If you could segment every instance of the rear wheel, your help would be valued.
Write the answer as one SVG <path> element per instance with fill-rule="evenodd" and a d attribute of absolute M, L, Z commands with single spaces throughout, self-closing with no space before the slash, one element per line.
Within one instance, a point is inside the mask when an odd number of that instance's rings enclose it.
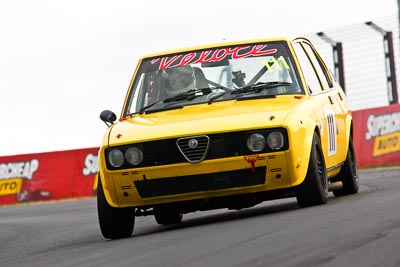
<path fill-rule="evenodd" d="M 335 181 L 341 181 L 343 185 L 341 189 L 333 191 L 334 196 L 341 196 L 345 195 L 354 194 L 358 192 L 359 188 L 359 179 L 356 160 L 352 140 L 349 140 L 349 146 L 347 156 L 344 164 L 339 174 L 335 179 Z"/>
<path fill-rule="evenodd" d="M 305 207 L 323 204 L 327 202 L 328 196 L 328 183 L 325 163 L 322 150 L 320 139 L 318 135 L 314 133 L 310 157 L 308 169 L 305 180 L 299 187 L 296 193 L 297 200 L 300 207 Z"/>
<path fill-rule="evenodd" d="M 99 176 L 98 182 L 97 195 L 97 200 L 98 218 L 101 231 L 104 237 L 108 239 L 116 239 L 130 237 L 133 231 L 135 219 L 134 208 L 115 208 L 109 205 L 105 197 L 103 188 L 102 183 Z"/>
<path fill-rule="evenodd" d="M 155 207 L 154 210 L 154 216 L 157 223 L 161 225 L 169 225 L 176 224 L 182 222 L 183 216 L 182 214 L 175 211 L 171 209 L 167 208 L 159 207 Z"/>

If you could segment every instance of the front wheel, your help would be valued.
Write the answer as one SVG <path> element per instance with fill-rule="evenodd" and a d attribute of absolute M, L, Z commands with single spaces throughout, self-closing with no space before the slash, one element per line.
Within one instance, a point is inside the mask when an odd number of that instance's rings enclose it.
<path fill-rule="evenodd" d="M 100 229 L 104 237 L 108 239 L 116 239 L 130 237 L 133 231 L 135 219 L 134 208 L 115 208 L 108 204 L 104 194 L 104 191 L 100 177 L 98 178 L 97 199 L 98 219 L 99 221 Z"/>
<path fill-rule="evenodd" d="M 343 186 L 341 189 L 333 191 L 333 193 L 336 197 L 341 196 L 358 193 L 359 188 L 359 179 L 357 165 L 352 140 L 350 140 L 348 150 L 347 156 L 343 166 L 340 172 L 335 180 L 342 181 Z"/>
<path fill-rule="evenodd" d="M 300 207 L 306 207 L 323 204 L 327 202 L 328 196 L 328 182 L 325 163 L 322 150 L 320 139 L 318 135 L 314 133 L 310 157 L 308 169 L 304 182 L 300 185 L 296 193 L 297 201 Z"/>

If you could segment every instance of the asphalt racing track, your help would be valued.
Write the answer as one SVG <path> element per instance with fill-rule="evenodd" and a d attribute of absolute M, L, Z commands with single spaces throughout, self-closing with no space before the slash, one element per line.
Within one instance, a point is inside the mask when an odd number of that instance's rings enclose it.
<path fill-rule="evenodd" d="M 137 218 L 134 233 L 131 238 L 111 241 L 103 238 L 98 227 L 95 199 L 89 199 L 29 205 L 0 207 L 0 266 L 200 266 L 297 266 L 386 266 L 400 266 L 400 168 L 386 168 L 360 171 L 360 192 L 355 195 L 337 198 L 330 195 L 327 205 L 300 209 L 294 198 L 263 203 L 254 207 L 238 211 L 220 210 L 187 214 L 181 224 L 174 226 L 159 226 L 151 216 Z"/>

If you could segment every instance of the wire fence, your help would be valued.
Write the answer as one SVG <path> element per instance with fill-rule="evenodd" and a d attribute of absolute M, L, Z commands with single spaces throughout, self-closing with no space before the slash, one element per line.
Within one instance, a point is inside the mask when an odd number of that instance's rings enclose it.
<path fill-rule="evenodd" d="M 343 47 L 345 87 L 351 109 L 358 110 L 385 106 L 389 105 L 389 99 L 388 95 L 385 56 L 383 40 L 383 35 L 373 29 L 364 22 L 358 24 L 348 25 L 341 27 L 325 30 L 323 32 L 336 42 L 341 42 Z M 391 31 L 393 35 L 393 44 L 396 66 L 397 88 L 400 88 L 399 41 L 399 22 L 397 14 L 396 14 L 371 21 L 386 31 Z M 322 39 L 315 33 L 306 35 L 306 37 L 312 41 L 319 51 L 331 70 L 334 71 L 334 63 L 333 59 L 332 46 Z"/>

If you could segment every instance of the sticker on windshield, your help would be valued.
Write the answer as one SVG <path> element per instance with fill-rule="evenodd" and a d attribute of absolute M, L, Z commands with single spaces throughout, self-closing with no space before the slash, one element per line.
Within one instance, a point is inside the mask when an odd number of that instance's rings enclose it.
<path fill-rule="evenodd" d="M 244 58 L 254 56 L 261 56 L 275 54 L 277 51 L 277 49 L 268 49 L 266 44 L 259 44 L 255 45 L 252 45 L 222 48 L 215 49 L 211 50 L 197 51 L 185 54 L 180 54 L 167 57 L 157 58 L 151 60 L 151 64 L 158 65 L 158 69 L 161 70 L 168 68 L 184 66 L 190 64 L 204 63 L 221 62 L 230 58 L 235 59 Z M 283 57 L 283 61 L 285 62 Z"/>
<path fill-rule="evenodd" d="M 261 63 L 266 66 L 268 71 L 270 72 L 274 72 L 274 68 L 275 68 L 279 71 L 283 70 L 284 69 L 289 70 L 290 68 L 285 59 L 283 56 L 278 57 L 280 58 L 273 57 L 267 61 L 268 60 L 265 60 Z M 283 65 L 283 68 L 282 67 Z"/>

